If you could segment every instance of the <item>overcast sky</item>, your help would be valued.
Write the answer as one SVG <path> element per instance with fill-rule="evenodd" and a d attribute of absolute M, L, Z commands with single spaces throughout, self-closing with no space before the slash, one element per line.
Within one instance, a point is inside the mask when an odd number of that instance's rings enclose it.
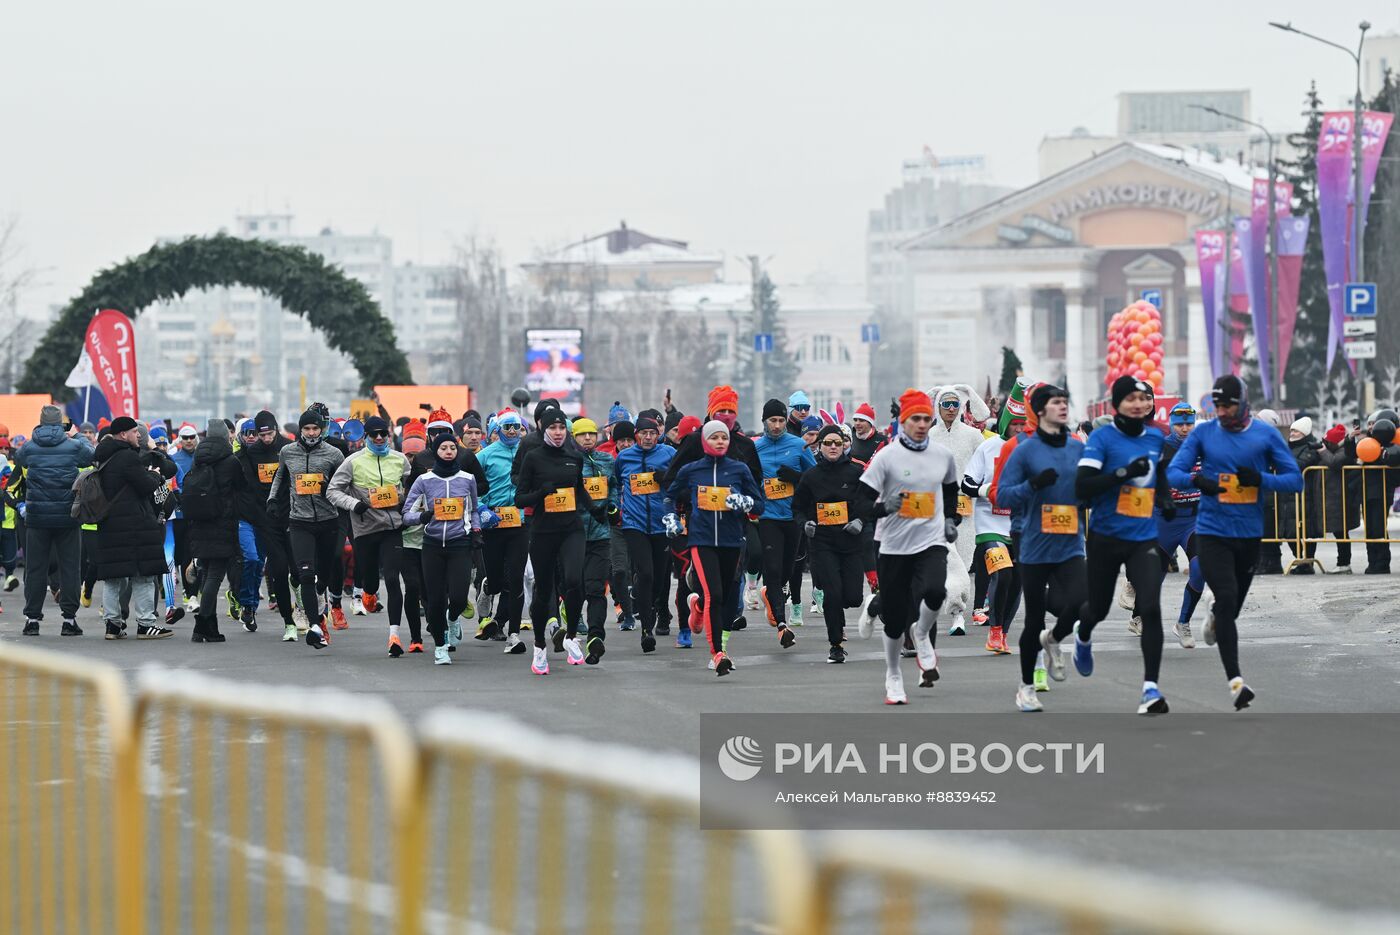
<path fill-rule="evenodd" d="M 465 234 L 493 236 L 516 263 L 540 249 L 606 230 L 619 221 L 714 252 L 771 254 L 778 279 L 863 279 L 865 216 L 899 180 L 901 163 L 928 145 L 941 154 L 986 153 L 996 181 L 1020 185 L 1034 180 L 1037 144 L 1078 125 L 1111 134 L 1118 90 L 1251 89 L 1257 118 L 1279 128 L 1294 128 L 1309 78 L 1316 78 L 1328 104 L 1340 104 L 1352 86 L 1352 65 L 1342 53 L 1267 27 L 1276 18 L 1350 44 L 1363 17 L 1381 34 L 1400 28 L 1395 2 L 1007 2 L 976 3 L 606 0 L 331 3 L 280 0 L 9 3 L 0 26 L 0 216 L 18 215 L 26 262 L 42 271 L 30 302 L 65 302 L 97 269 L 148 248 L 156 236 L 213 232 L 241 211 L 290 208 L 304 234 L 328 224 L 348 234 L 376 228 L 394 238 L 397 259 L 438 263 Z"/>

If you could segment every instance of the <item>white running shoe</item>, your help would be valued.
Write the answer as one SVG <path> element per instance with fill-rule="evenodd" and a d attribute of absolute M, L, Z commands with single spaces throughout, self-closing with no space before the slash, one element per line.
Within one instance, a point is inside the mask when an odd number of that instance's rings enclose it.
<path fill-rule="evenodd" d="M 1128 625 L 1128 630 L 1130 634 L 1137 636 L 1141 636 L 1143 623 L 1141 616 L 1133 616 Z"/>
<path fill-rule="evenodd" d="M 711 671 L 716 670 L 717 666 L 717 662 L 718 654 L 712 654 L 707 667 Z"/>
<path fill-rule="evenodd" d="M 285 642 L 294 642 L 298 640 L 299 632 L 295 624 L 285 624 L 282 639 Z"/>
<path fill-rule="evenodd" d="M 932 687 L 932 683 L 938 679 L 939 675 L 937 667 L 937 655 L 931 641 L 927 635 L 920 637 L 911 631 L 912 640 L 915 647 L 917 658 L 917 663 L 921 672 L 920 687 Z"/>
<path fill-rule="evenodd" d="M 799 627 L 803 626 L 803 618 L 802 613 L 803 609 L 801 604 L 793 604 L 789 603 L 788 624 L 793 627 Z"/>
<path fill-rule="evenodd" d="M 303 609 L 296 607 L 293 612 L 293 620 L 298 634 L 304 634 L 309 628 L 309 624 L 308 619 Z"/>
<path fill-rule="evenodd" d="M 1216 638 L 1215 620 L 1213 606 L 1208 615 L 1203 634 L 1204 641 L 1207 646 L 1215 645 Z"/>
<path fill-rule="evenodd" d="M 463 639 L 463 630 L 460 618 L 454 618 L 448 623 L 447 632 L 448 644 L 453 647 L 459 646 Z"/>
<path fill-rule="evenodd" d="M 955 615 L 949 629 L 949 636 L 961 636 L 966 634 L 966 628 L 963 614 L 960 613 Z"/>
<path fill-rule="evenodd" d="M 904 689 L 902 673 L 896 672 L 892 674 L 887 673 L 885 681 L 886 694 L 885 705 L 900 705 L 907 704 L 907 696 Z"/>
<path fill-rule="evenodd" d="M 1178 622 L 1174 626 L 1173 631 L 1179 641 L 1182 648 L 1190 649 L 1196 646 L 1189 622 L 1185 623 Z"/>
<path fill-rule="evenodd" d="M 352 610 L 352 615 L 359 616 L 367 615 L 367 612 L 364 606 L 362 598 L 356 597 L 354 600 Z"/>
<path fill-rule="evenodd" d="M 584 654 L 578 637 L 564 639 L 564 645 L 567 656 L 567 663 L 570 665 L 582 665 L 584 662 Z"/>
<path fill-rule="evenodd" d="M 537 647 L 534 652 L 531 668 L 532 672 L 539 675 L 546 675 L 549 671 L 549 667 L 546 648 L 542 647 Z"/>
<path fill-rule="evenodd" d="M 1123 587 L 1119 593 L 1117 598 L 1117 602 L 1122 608 L 1131 612 L 1135 609 L 1135 590 L 1132 584 L 1125 579 Z"/>
<path fill-rule="evenodd" d="M 453 662 L 451 654 L 446 645 L 435 646 L 434 655 L 434 665 L 449 665 Z"/>
<path fill-rule="evenodd" d="M 872 594 L 865 600 L 862 606 L 860 615 L 858 619 L 858 635 L 863 639 L 870 639 L 873 631 L 873 618 L 870 612 L 870 607 L 876 595 Z"/>
<path fill-rule="evenodd" d="M 1015 702 L 1018 710 L 1025 713 L 1040 712 L 1044 710 L 1033 685 L 1021 685 L 1017 690 Z"/>
<path fill-rule="evenodd" d="M 507 636 L 506 643 L 503 649 L 503 653 L 508 654 L 520 654 L 525 652 L 525 645 L 517 633 L 511 633 Z"/>
<path fill-rule="evenodd" d="M 495 600 L 495 595 L 487 593 L 479 589 L 476 594 L 475 604 L 478 611 L 478 619 L 485 620 L 493 617 L 493 613 Z"/>
<path fill-rule="evenodd" d="M 749 611 L 756 611 L 760 609 L 760 605 L 759 584 L 756 576 L 748 576 L 747 581 L 745 600 L 745 609 Z"/>
<path fill-rule="evenodd" d="M 1059 643 L 1053 640 L 1051 636 L 1051 630 L 1047 629 L 1041 631 L 1040 641 L 1045 654 L 1051 679 L 1057 681 L 1064 681 L 1066 677 L 1066 667 L 1064 659 L 1064 651 Z"/>

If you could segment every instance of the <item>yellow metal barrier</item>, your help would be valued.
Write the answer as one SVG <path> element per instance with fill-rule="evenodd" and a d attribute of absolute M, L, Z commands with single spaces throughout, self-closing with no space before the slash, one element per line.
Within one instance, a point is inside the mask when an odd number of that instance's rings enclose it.
<path fill-rule="evenodd" d="M 1400 544 L 1400 540 L 1389 535 L 1388 524 L 1392 506 L 1385 485 L 1387 469 L 1400 474 L 1400 469 L 1358 464 L 1342 466 L 1340 474 L 1340 527 L 1346 534 L 1342 537 L 1327 538 L 1330 527 L 1329 518 L 1336 519 L 1335 513 L 1329 516 L 1327 500 L 1328 472 L 1334 470 L 1321 464 L 1304 469 L 1303 503 L 1299 510 L 1300 517 L 1305 517 L 1311 501 L 1318 500 L 1319 520 L 1316 536 L 1311 536 L 1301 520 L 1299 527 L 1300 543 L 1314 546 L 1328 541 L 1364 544 L 1373 543 Z M 1359 492 L 1354 513 L 1350 508 L 1353 504 L 1347 490 L 1354 480 Z M 1378 528 L 1381 535 L 1373 536 L 1370 531 Z M 1315 477 L 1316 492 L 1309 488 Z M 1355 537 L 1352 532 L 1359 529 L 1362 534 Z"/>
<path fill-rule="evenodd" d="M 423 848 L 441 874 L 427 900 L 436 931 L 465 932 L 479 919 L 498 932 L 555 932 L 583 930 L 589 933 L 758 930 L 804 935 L 814 928 L 813 868 L 798 833 L 782 831 L 697 832 L 699 816 L 699 766 L 693 759 L 542 733 L 507 718 L 473 712 L 441 711 L 430 716 L 422 734 L 425 820 L 433 815 Z"/>
<path fill-rule="evenodd" d="M 396 932 L 418 935 L 422 850 L 412 835 L 419 829 L 418 756 L 406 723 L 380 698 L 334 691 L 303 691 L 220 681 L 189 673 L 150 668 L 141 673 L 134 719 L 138 751 L 149 752 L 154 763 L 156 826 L 145 854 L 158 854 L 152 865 L 190 873 L 189 881 L 167 880 L 147 904 L 142 933 L 277 932 Z M 300 889 L 303 898 L 288 899 L 292 887 Z M 147 840 L 140 828 L 133 840 Z M 301 913 L 287 911 L 294 901 Z"/>

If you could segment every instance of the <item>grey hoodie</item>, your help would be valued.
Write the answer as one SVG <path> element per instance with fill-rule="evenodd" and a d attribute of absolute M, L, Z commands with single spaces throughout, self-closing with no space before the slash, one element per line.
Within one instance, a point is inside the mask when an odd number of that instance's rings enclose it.
<path fill-rule="evenodd" d="M 279 466 L 270 488 L 268 498 L 269 507 L 274 509 L 282 485 L 291 485 L 289 521 L 308 523 L 338 519 L 336 507 L 326 498 L 326 491 L 332 477 L 345 458 L 339 450 L 323 441 L 310 449 L 299 439 L 283 447 L 279 453 Z"/>

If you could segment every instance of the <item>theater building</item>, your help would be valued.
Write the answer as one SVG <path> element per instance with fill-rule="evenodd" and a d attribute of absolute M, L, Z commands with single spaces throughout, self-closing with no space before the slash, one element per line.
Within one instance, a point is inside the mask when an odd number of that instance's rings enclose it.
<path fill-rule="evenodd" d="M 1028 378 L 1067 382 L 1076 414 L 1105 391 L 1106 324 L 1113 314 L 1150 291 L 1160 292 L 1163 321 L 1165 392 L 1197 400 L 1211 385 L 1194 231 L 1220 227 L 1227 215 L 1249 213 L 1250 170 L 1175 148 L 1124 142 L 904 243 L 906 307 L 913 315 L 918 386 L 994 379 L 1000 374 L 1003 345 L 1015 349 Z"/>

